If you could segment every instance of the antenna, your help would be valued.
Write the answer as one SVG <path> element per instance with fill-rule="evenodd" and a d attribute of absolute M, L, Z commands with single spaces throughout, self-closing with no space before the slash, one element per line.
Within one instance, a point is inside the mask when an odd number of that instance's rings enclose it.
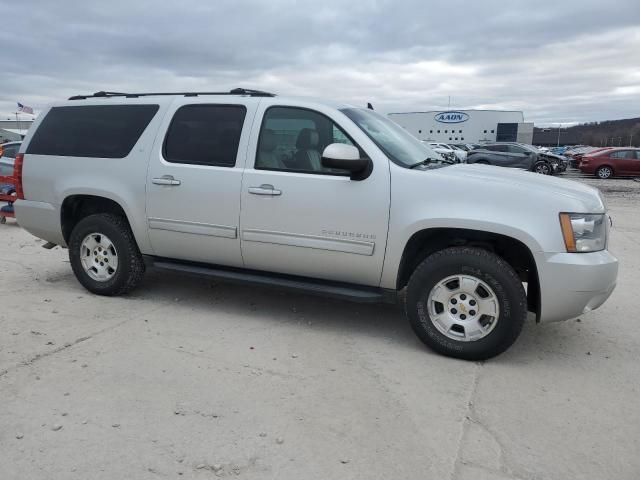
<path fill-rule="evenodd" d="M 374 108 L 372 104 L 371 103 L 367 103 L 367 108 L 371 110 L 374 110 Z"/>

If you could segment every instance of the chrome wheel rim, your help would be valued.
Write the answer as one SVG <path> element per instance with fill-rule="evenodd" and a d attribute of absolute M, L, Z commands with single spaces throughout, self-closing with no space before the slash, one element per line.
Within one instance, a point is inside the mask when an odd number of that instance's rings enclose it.
<path fill-rule="evenodd" d="M 435 285 L 430 292 L 427 299 L 429 316 L 434 326 L 445 336 L 456 341 L 470 342 L 479 340 L 490 334 L 498 323 L 500 310 L 498 298 L 492 288 L 481 280 L 471 275 L 452 275 L 442 280 Z"/>
<path fill-rule="evenodd" d="M 80 257 L 83 268 L 89 277 L 98 282 L 105 282 L 111 279 L 116 274 L 118 266 L 118 256 L 117 251 L 113 243 L 106 235 L 99 233 L 91 233 L 85 237 L 81 244 L 80 251 Z"/>
<path fill-rule="evenodd" d="M 536 173 L 547 175 L 549 173 L 549 169 L 548 165 L 544 164 L 538 164 L 535 169 Z"/>
<path fill-rule="evenodd" d="M 611 175 L 611 169 L 607 167 L 604 167 L 598 170 L 598 176 L 601 178 L 605 179 L 610 177 Z"/>

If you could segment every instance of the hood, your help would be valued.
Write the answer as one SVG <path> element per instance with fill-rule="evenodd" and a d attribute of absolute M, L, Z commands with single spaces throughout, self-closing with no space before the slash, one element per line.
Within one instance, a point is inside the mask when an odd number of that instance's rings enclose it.
<path fill-rule="evenodd" d="M 543 156 L 546 156 L 551 158 L 556 159 L 560 161 L 565 161 L 567 160 L 566 157 L 556 154 L 548 152 L 541 152 L 542 157 Z"/>
<path fill-rule="evenodd" d="M 547 198 L 553 196 L 559 199 L 558 205 L 561 209 L 560 201 L 563 197 L 582 203 L 584 207 L 584 213 L 595 213 L 604 212 L 606 208 L 599 190 L 576 181 L 563 179 L 510 168 L 486 165 L 468 164 L 459 164 L 436 170 L 438 174 L 463 179 L 467 179 L 479 182 L 495 191 L 493 187 L 498 188 L 508 187 L 519 192 L 542 195 Z"/>

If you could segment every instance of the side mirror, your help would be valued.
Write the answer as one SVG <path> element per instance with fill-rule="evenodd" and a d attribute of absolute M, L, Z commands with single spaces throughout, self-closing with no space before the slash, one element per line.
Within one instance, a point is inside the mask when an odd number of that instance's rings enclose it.
<path fill-rule="evenodd" d="M 327 168 L 348 170 L 351 180 L 362 180 L 368 177 L 372 169 L 372 161 L 368 158 L 360 158 L 360 151 L 354 146 L 341 143 L 334 143 L 327 146 L 323 151 L 321 161 L 323 167 Z"/>

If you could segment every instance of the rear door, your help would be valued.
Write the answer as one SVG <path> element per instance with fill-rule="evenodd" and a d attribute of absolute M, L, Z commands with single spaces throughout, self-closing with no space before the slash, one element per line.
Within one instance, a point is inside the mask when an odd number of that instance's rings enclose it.
<path fill-rule="evenodd" d="M 612 165 L 616 174 L 621 175 L 632 175 L 635 173 L 636 163 L 636 156 L 634 150 L 617 150 L 610 153 L 609 157 L 612 161 Z"/>
<path fill-rule="evenodd" d="M 215 101 L 203 97 L 180 99 L 171 106 L 155 142 L 148 170 L 147 187 L 147 219 L 150 242 L 156 256 L 231 266 L 242 266 L 238 229 L 240 210 L 240 187 L 250 128 L 259 98 L 230 97 Z"/>
<path fill-rule="evenodd" d="M 633 151 L 635 158 L 633 161 L 632 165 L 631 174 L 636 175 L 640 175 L 640 150 L 636 150 L 634 151 Z"/>

